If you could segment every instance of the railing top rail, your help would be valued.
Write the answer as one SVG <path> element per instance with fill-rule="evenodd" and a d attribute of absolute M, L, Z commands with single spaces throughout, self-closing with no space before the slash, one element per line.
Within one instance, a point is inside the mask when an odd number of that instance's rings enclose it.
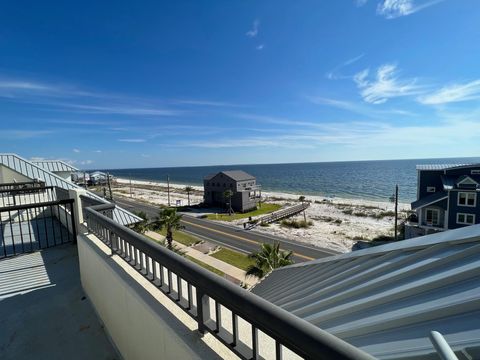
<path fill-rule="evenodd" d="M 3 193 L 13 193 L 32 192 L 37 192 L 55 188 L 54 186 L 30 187 L 23 188 L 3 189 L 2 189 L 0 185 L 0 194 Z"/>
<path fill-rule="evenodd" d="M 43 181 L 28 181 L 26 182 L 16 182 L 4 183 L 0 183 L 0 187 L 9 186 L 13 186 L 30 185 L 34 184 L 39 185 L 45 184 L 45 182 Z"/>
<path fill-rule="evenodd" d="M 96 222 L 126 241 L 143 253 L 168 268 L 179 276 L 247 321 L 257 328 L 276 339 L 299 355 L 309 359 L 319 358 L 354 359 L 373 359 L 370 355 L 325 331 L 277 306 L 235 285 L 157 244 L 130 229 L 120 225 L 114 221 L 96 211 L 97 206 L 85 208 L 88 224 L 88 217 L 93 216 Z"/>
<path fill-rule="evenodd" d="M 67 204 L 74 203 L 74 199 L 63 199 L 65 200 L 47 201 L 49 202 L 33 203 L 29 204 L 19 205 L 4 207 L 0 207 L 0 212 L 11 211 L 21 210 L 48 206 L 55 205 L 62 205 Z"/>

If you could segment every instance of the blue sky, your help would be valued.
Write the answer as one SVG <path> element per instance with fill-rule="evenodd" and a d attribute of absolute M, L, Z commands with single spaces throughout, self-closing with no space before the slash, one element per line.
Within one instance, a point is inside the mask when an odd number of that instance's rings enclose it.
<path fill-rule="evenodd" d="M 27 157 L 62 158 L 82 168 L 110 168 L 383 159 L 480 156 L 480 5 L 477 0 L 323 0 L 284 1 L 280 0 L 180 1 L 84 1 L 77 3 L 62 1 L 3 1 L 0 16 L 0 149 Z"/>

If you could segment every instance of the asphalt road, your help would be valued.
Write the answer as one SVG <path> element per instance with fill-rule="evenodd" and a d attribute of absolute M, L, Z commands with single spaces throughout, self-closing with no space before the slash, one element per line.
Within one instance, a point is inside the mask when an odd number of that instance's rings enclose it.
<path fill-rule="evenodd" d="M 261 243 L 272 243 L 279 240 L 281 249 L 293 251 L 295 262 L 302 262 L 337 254 L 339 254 L 331 250 L 307 245 L 281 237 L 261 233 L 251 230 L 246 230 L 233 226 L 226 225 L 216 222 L 191 216 L 187 213 L 183 213 L 182 223 L 185 227 L 184 231 L 190 232 L 200 238 L 226 247 L 246 253 L 250 253 L 258 250 Z M 123 198 L 116 198 L 115 203 L 124 208 L 130 211 L 144 211 L 150 219 L 158 216 L 159 207 L 132 200 Z"/>

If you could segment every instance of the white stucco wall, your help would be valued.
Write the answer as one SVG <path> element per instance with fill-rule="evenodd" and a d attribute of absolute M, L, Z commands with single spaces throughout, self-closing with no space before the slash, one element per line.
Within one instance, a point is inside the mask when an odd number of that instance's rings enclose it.
<path fill-rule="evenodd" d="M 78 248 L 82 286 L 97 312 L 113 342 L 124 359 L 222 359 L 237 358 L 233 354 L 210 335 L 200 337 L 194 320 L 180 310 L 173 302 L 127 264 L 118 256 L 109 256 L 110 250 L 94 236 L 79 234 L 78 239 Z"/>
<path fill-rule="evenodd" d="M 3 165 L 0 165 L 0 183 L 24 182 L 25 182 L 33 180 L 15 171 L 10 168 Z"/>

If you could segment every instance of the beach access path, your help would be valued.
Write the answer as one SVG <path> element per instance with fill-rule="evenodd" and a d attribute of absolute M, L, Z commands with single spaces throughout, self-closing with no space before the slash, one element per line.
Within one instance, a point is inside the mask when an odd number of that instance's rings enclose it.
<path fill-rule="evenodd" d="M 197 218 L 183 212 L 182 224 L 185 228 L 184 231 L 191 233 L 201 239 L 209 241 L 218 245 L 248 254 L 259 250 L 262 243 L 272 243 L 279 240 L 281 249 L 293 251 L 293 258 L 295 262 L 303 262 L 338 254 L 339 252 L 329 249 L 307 245 L 278 236 L 264 234 L 253 230 L 244 230 L 237 227 L 219 223 L 209 220 Z M 130 211 L 142 211 L 146 213 L 149 218 L 155 218 L 158 214 L 160 207 L 129 199 L 117 197 L 114 202 Z"/>
<path fill-rule="evenodd" d="M 177 242 L 174 240 L 173 242 L 174 246 L 183 252 L 187 255 L 217 269 L 241 282 L 243 282 L 249 286 L 252 286 L 258 282 L 257 278 L 252 276 L 246 277 L 246 272 L 234 266 L 210 256 L 200 251 Z M 154 239 L 160 241 L 164 241 L 165 237 L 153 231 L 148 231 L 144 234 Z"/>

